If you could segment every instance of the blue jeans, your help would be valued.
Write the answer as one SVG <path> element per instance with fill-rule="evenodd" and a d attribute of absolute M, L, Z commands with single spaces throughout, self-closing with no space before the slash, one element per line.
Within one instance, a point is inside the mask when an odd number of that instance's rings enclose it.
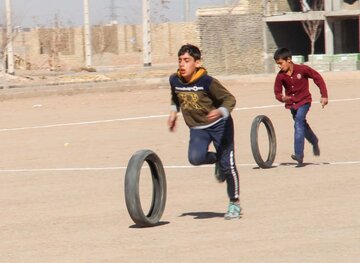
<path fill-rule="evenodd" d="M 219 172 L 222 178 L 225 178 L 227 183 L 227 189 L 228 195 L 231 200 L 237 200 L 239 197 L 239 179 L 237 169 L 235 164 L 234 149 L 234 130 L 232 117 L 231 116 L 218 122 L 212 126 L 204 129 L 190 129 L 190 139 L 188 151 L 188 158 L 190 163 L 194 165 L 211 164 L 218 162 L 219 166 Z M 216 152 L 209 152 L 208 150 L 211 142 L 213 142 Z"/>
<path fill-rule="evenodd" d="M 317 137 L 312 130 L 306 120 L 306 116 L 308 112 L 310 107 L 310 103 L 308 103 L 301 106 L 296 110 L 291 108 L 291 112 L 295 123 L 294 124 L 294 145 L 295 155 L 301 158 L 305 157 L 304 156 L 304 141 L 305 137 L 312 145 L 314 145 L 318 143 L 318 139 Z"/>

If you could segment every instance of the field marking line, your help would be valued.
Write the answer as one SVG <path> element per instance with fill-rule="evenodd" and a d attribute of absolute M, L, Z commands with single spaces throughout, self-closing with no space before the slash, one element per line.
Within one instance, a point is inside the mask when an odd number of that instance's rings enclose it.
<path fill-rule="evenodd" d="M 73 126 L 88 125 L 106 123 L 126 121 L 132 121 L 149 119 L 160 118 L 168 117 L 168 114 L 165 114 L 161 115 L 154 115 L 134 117 L 121 118 L 104 120 L 90 121 L 79 122 L 65 123 L 53 124 L 36 126 L 32 126 L 13 128 L 6 128 L 0 129 L 0 132 L 16 131 L 36 129 L 40 129 L 60 127 Z M 251 107 L 247 107 L 235 108 L 234 111 L 252 110 L 257 109 L 271 108 L 284 107 L 284 105 L 282 104 L 278 104 L 274 105 L 256 106 Z M 342 99 L 330 100 L 328 101 L 332 103 L 335 102 L 342 102 L 355 101 L 360 100 L 360 98 L 352 98 L 348 99 Z M 318 102 L 314 101 L 315 105 L 316 104 L 321 102 Z"/>
<path fill-rule="evenodd" d="M 125 166 L 111 166 L 107 167 L 84 167 L 52 168 L 33 168 L 25 169 L 27 168 L 19 169 L 0 169 L 0 173 L 7 173 L 30 172 L 63 172 L 86 171 L 95 171 L 118 170 L 125 170 L 128 168 Z M 164 165 L 164 169 L 190 169 L 209 168 L 213 168 L 215 165 L 203 165 L 199 166 L 185 165 Z M 311 165 L 320 165 L 318 166 L 327 165 L 356 165 L 360 164 L 360 161 L 341 161 L 337 162 L 319 162 L 308 164 Z M 242 167 L 250 167 L 252 166 L 257 167 L 257 164 L 253 163 L 248 163 L 246 164 L 237 164 L 237 166 Z M 283 165 L 276 163 L 272 166 L 277 167 L 289 167 L 289 166 L 293 167 L 295 165 Z M 148 168 L 147 166 L 143 168 Z"/>
<path fill-rule="evenodd" d="M 94 121 L 77 122 L 69 123 L 63 123 L 46 125 L 36 126 L 32 126 L 13 128 L 6 128 L 0 129 L 0 132 L 15 131 L 25 130 L 36 129 L 52 128 L 56 127 L 73 126 L 88 125 L 93 124 L 106 123 L 123 121 L 136 120 L 146 119 L 159 118 L 168 117 L 168 115 L 148 115 L 150 116 L 136 117 L 123 118 L 115 119 L 102 120 Z"/>
<path fill-rule="evenodd" d="M 234 111 L 251 110 L 256 109 L 273 108 L 280 107 L 284 107 L 284 104 L 272 104 L 274 105 L 257 106 L 251 107 L 247 107 L 235 108 Z M 329 103 L 340 102 L 355 101 L 360 100 L 360 98 L 351 98 L 347 99 L 341 99 L 329 100 Z M 318 101 L 312 101 L 312 104 L 320 104 L 320 102 Z"/>

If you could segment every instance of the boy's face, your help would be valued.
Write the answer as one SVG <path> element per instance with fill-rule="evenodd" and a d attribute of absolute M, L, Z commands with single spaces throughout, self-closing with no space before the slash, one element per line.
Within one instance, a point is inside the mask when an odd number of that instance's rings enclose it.
<path fill-rule="evenodd" d="M 178 57 L 179 70 L 181 77 L 182 77 L 188 82 L 190 81 L 193 75 L 201 65 L 201 64 L 200 60 L 196 60 L 186 52 L 186 53 Z"/>
<path fill-rule="evenodd" d="M 291 68 L 292 64 L 292 60 L 289 58 L 285 59 L 280 59 L 276 60 L 276 63 L 281 71 L 286 72 L 288 72 Z"/>

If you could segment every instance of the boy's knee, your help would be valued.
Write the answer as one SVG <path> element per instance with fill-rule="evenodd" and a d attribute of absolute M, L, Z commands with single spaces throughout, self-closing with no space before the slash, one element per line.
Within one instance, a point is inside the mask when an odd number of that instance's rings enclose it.
<path fill-rule="evenodd" d="M 192 157 L 191 159 L 189 156 L 189 162 L 193 165 L 201 165 L 202 163 L 202 159 L 198 158 L 194 157 L 196 158 Z"/>
<path fill-rule="evenodd" d="M 305 128 L 305 121 L 301 119 L 296 119 L 294 124 L 294 128 L 297 129 L 301 129 Z"/>
<path fill-rule="evenodd" d="M 188 158 L 189 162 L 193 165 L 199 165 L 203 164 L 204 160 L 204 157 L 198 154 L 194 153 L 190 154 L 189 154 Z"/>

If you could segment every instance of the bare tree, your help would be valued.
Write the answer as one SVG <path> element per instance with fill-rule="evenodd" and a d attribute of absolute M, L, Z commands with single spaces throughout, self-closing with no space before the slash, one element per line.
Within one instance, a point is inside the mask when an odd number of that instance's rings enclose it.
<path fill-rule="evenodd" d="M 316 41 L 319 37 L 321 33 L 323 26 L 324 22 L 321 20 L 304 20 L 306 21 L 302 21 L 302 25 L 305 31 L 308 36 L 311 43 L 311 54 L 314 54 L 315 48 L 315 43 Z M 303 12 L 314 11 L 319 11 L 324 9 L 324 0 L 312 0 L 311 7 L 308 4 L 306 0 L 300 0 L 301 7 Z"/>
<path fill-rule="evenodd" d="M 40 50 L 40 54 L 44 54 L 48 56 L 46 63 L 48 65 L 48 69 L 52 71 L 61 70 L 62 68 L 62 64 L 60 60 L 60 54 L 73 54 L 74 50 L 73 43 L 73 31 L 69 28 L 63 27 L 62 23 L 59 18 L 59 14 L 55 14 L 53 22 L 53 27 L 49 28 L 38 28 L 39 34 Z"/>
<path fill-rule="evenodd" d="M 302 9 L 303 12 L 307 12 L 311 10 L 310 6 L 308 5 L 307 0 L 300 0 L 300 2 Z"/>
<path fill-rule="evenodd" d="M 2 69 L 5 73 L 7 70 L 7 47 L 9 42 L 14 40 L 17 36 L 19 32 L 14 30 L 12 30 L 10 38 L 9 37 L 5 26 L 2 25 L 1 20 L 0 22 L 0 65 L 0 72 Z"/>
<path fill-rule="evenodd" d="M 0 53 L 0 57 L 1 63 L 0 70 L 4 70 L 4 72 L 6 67 L 5 64 L 6 64 L 5 57 L 5 52 L 7 40 L 6 37 L 6 29 L 1 24 L 0 30 L 1 28 L 1 36 Z"/>

